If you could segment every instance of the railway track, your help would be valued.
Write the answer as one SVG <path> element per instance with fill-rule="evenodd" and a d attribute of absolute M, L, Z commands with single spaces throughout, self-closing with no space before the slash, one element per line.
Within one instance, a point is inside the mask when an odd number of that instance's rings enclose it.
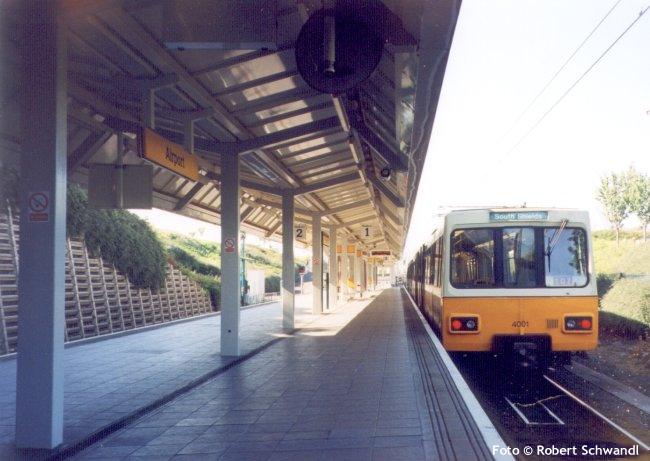
<path fill-rule="evenodd" d="M 502 367 L 497 375 L 500 379 L 495 379 L 495 364 L 493 360 L 475 359 L 456 355 L 454 360 L 501 434 L 512 454 L 521 460 L 578 459 L 614 459 L 616 454 L 627 454 L 632 459 L 650 459 L 650 443 L 628 425 L 624 427 L 583 399 L 564 382 L 560 382 L 551 368 L 545 373 L 532 373 L 525 375 L 511 372 Z"/>

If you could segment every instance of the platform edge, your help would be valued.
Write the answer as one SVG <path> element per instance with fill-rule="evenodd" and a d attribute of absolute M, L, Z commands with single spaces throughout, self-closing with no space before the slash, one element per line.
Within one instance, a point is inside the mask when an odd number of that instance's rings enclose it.
<path fill-rule="evenodd" d="M 490 452 L 494 452 L 493 447 L 502 447 L 504 448 L 508 446 L 499 434 L 497 430 L 476 398 L 459 371 L 426 320 L 423 315 L 417 307 L 413 299 L 403 285 L 399 288 L 404 290 L 411 303 L 411 307 L 415 310 L 422 324 L 440 356 L 444 364 L 451 376 L 469 412 L 477 426 Z M 515 461 L 515 458 L 511 455 L 492 454 L 494 459 L 500 461 Z"/>

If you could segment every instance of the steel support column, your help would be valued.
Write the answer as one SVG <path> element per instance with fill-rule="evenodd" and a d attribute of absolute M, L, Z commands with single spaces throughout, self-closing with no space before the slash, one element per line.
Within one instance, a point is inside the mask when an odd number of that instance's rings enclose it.
<path fill-rule="evenodd" d="M 355 291 L 354 295 L 357 296 L 358 294 L 358 287 L 362 287 L 362 283 L 361 279 L 362 277 L 362 258 L 358 254 L 359 249 L 357 247 L 357 252 L 355 252 L 354 259 L 354 281 L 355 279 L 354 287 Z"/>
<path fill-rule="evenodd" d="M 282 197 L 282 293 L 283 319 L 283 330 L 288 331 L 293 330 L 295 326 L 294 322 L 295 308 L 295 298 L 294 293 L 295 285 L 294 242 L 294 195 L 290 192 L 285 192 Z"/>
<path fill-rule="evenodd" d="M 347 253 L 347 246 L 346 241 L 342 242 L 341 265 L 341 301 L 346 302 L 348 298 L 348 294 L 349 290 L 348 288 L 349 270 L 349 257 Z"/>
<path fill-rule="evenodd" d="M 313 301 L 312 308 L 314 314 L 322 314 L 322 248 L 322 243 L 321 220 L 320 216 L 314 216 L 312 220 L 312 265 L 313 287 Z"/>
<path fill-rule="evenodd" d="M 64 383 L 63 377 L 66 232 L 67 102 L 66 48 L 64 28 L 57 26 L 57 2 L 34 0 L 23 3 L 23 35 L 22 40 L 24 103 L 22 110 L 21 195 L 19 306 L 20 313 L 19 332 L 20 342 L 17 353 L 16 444 L 19 448 L 38 449 L 52 449 L 61 444 L 63 439 L 63 405 Z"/>
<path fill-rule="evenodd" d="M 329 288 L 329 294 L 330 308 L 334 307 L 337 301 L 338 273 L 338 264 L 336 248 L 337 246 L 337 231 L 335 226 L 329 226 Z"/>
<path fill-rule="evenodd" d="M 225 356 L 240 356 L 239 334 L 240 316 L 240 298 L 241 294 L 240 279 L 239 233 L 240 227 L 240 208 L 239 159 L 237 155 L 224 154 L 221 159 L 221 313 L 221 354 Z"/>

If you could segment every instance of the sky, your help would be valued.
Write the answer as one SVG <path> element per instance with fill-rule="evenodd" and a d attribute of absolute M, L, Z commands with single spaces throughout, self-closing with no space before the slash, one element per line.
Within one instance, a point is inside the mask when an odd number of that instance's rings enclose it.
<path fill-rule="evenodd" d="M 606 228 L 608 224 L 595 197 L 601 176 L 611 172 L 624 170 L 633 165 L 638 171 L 650 172 L 650 10 L 636 24 L 528 136 L 520 139 L 638 15 L 650 0 L 622 0 L 596 32 L 525 115 L 515 124 L 521 113 L 614 4 L 616 0 L 463 0 L 404 253 L 407 260 L 430 235 L 436 224 L 436 215 L 455 206 L 528 206 L 580 208 L 589 210 L 593 229 Z M 637 225 L 632 218 L 627 226 Z"/>
<path fill-rule="evenodd" d="M 588 209 L 594 229 L 607 228 L 608 224 L 595 197 L 600 179 L 603 175 L 633 166 L 641 172 L 650 172 L 650 10 L 636 24 L 528 136 L 524 135 L 650 2 L 646 0 L 622 0 L 596 32 L 523 117 L 518 117 L 559 68 L 617 1 L 610 0 L 463 0 L 404 253 L 406 259 L 430 236 L 440 213 L 455 206 L 512 206 L 521 205 Z M 217 227 L 153 210 L 139 213 L 157 227 L 180 232 L 190 229 L 197 234 L 205 228 L 202 237 L 217 240 L 219 236 Z M 632 218 L 627 226 L 637 225 Z M 252 243 L 262 243 L 251 236 Z"/>

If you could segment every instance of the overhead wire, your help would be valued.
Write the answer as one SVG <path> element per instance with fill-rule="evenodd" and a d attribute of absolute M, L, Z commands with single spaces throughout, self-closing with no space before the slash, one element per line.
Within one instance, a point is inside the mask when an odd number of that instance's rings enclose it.
<path fill-rule="evenodd" d="M 544 93 L 566 67 L 600 27 L 620 3 L 623 0 L 617 0 L 616 2 L 607 12 L 571 54 L 556 71 L 553 75 L 517 117 L 510 127 L 500 138 L 503 139 L 514 129 L 523 117 Z"/>
<path fill-rule="evenodd" d="M 531 127 L 506 153 L 503 157 L 505 158 L 513 152 L 519 146 L 564 99 L 609 52 L 636 24 L 650 8 L 650 6 L 646 6 L 639 14 L 623 31 L 580 76 L 547 110 Z"/>

